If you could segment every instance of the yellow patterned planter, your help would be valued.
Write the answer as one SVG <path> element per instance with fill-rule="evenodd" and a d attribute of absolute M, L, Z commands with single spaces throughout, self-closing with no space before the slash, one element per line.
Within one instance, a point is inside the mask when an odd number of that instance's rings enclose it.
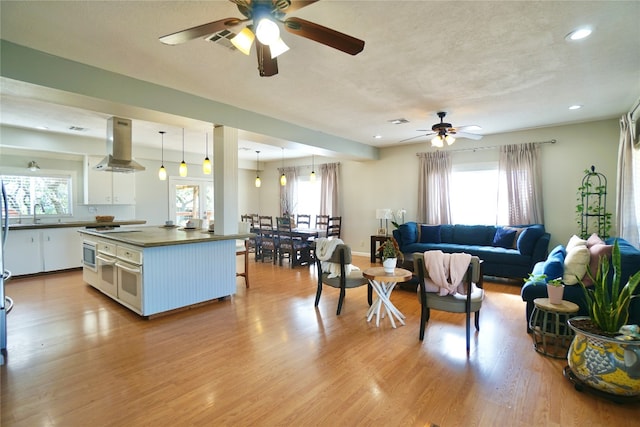
<path fill-rule="evenodd" d="M 568 321 L 569 326 L 574 330 L 575 336 L 570 346 L 567 357 L 569 366 L 575 376 L 588 385 L 601 391 L 619 396 L 635 396 L 640 395 L 640 341 L 622 341 L 589 333 L 582 330 L 572 325 L 572 321 L 581 319 L 585 317 L 576 317 Z"/>

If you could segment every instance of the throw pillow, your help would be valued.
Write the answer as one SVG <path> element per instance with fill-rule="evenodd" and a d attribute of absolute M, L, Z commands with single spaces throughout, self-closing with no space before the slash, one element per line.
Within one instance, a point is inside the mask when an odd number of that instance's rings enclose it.
<path fill-rule="evenodd" d="M 564 273 L 564 268 L 565 256 L 564 251 L 553 251 L 548 257 L 544 264 L 543 268 L 543 272 L 546 276 L 547 281 L 552 280 L 558 278 L 562 278 Z"/>
<path fill-rule="evenodd" d="M 511 248 L 514 249 L 518 249 L 517 244 L 519 238 L 521 234 L 526 228 L 518 227 L 505 227 L 503 228 L 511 229 L 515 230 L 516 234 L 515 232 L 514 240 L 513 240 Z"/>
<path fill-rule="evenodd" d="M 586 245 L 579 245 L 568 251 L 564 263 L 564 270 L 563 281 L 565 285 L 574 285 L 578 283 L 578 278 L 583 278 L 586 272 L 587 266 L 590 261 L 590 253 Z"/>
<path fill-rule="evenodd" d="M 613 246 L 604 244 L 595 244 L 589 248 L 590 255 L 590 259 L 588 265 L 589 270 L 594 277 L 596 275 L 600 258 L 604 256 L 611 258 Z M 585 286 L 589 286 L 593 284 L 593 282 L 589 276 L 590 275 L 586 274 L 582 277 L 582 281 Z"/>
<path fill-rule="evenodd" d="M 403 247 L 410 244 L 418 242 L 418 230 L 416 222 L 408 222 L 403 224 L 398 227 L 398 231 L 400 235 L 400 246 Z"/>
<path fill-rule="evenodd" d="M 594 233 L 587 239 L 586 244 L 588 248 L 589 248 L 595 245 L 600 244 L 605 244 L 605 242 L 595 233 Z"/>
<path fill-rule="evenodd" d="M 567 252 L 571 251 L 574 247 L 579 246 L 587 246 L 587 240 L 582 239 L 576 235 L 573 235 L 567 244 L 566 248 Z"/>
<path fill-rule="evenodd" d="M 544 227 L 541 225 L 533 225 L 526 228 L 520 235 L 517 242 L 517 248 L 522 255 L 532 255 L 537 241 L 544 233 Z"/>
<path fill-rule="evenodd" d="M 419 239 L 420 243 L 441 243 L 440 225 L 427 225 L 421 224 L 420 227 Z"/>
<path fill-rule="evenodd" d="M 505 227 L 498 227 L 494 236 L 493 241 L 493 246 L 505 248 L 512 248 L 515 240 L 515 236 L 517 232 L 515 228 Z"/>

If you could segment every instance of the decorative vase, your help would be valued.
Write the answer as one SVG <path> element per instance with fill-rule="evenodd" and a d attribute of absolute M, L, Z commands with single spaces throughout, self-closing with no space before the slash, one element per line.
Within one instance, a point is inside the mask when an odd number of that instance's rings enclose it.
<path fill-rule="evenodd" d="M 576 334 L 570 346 L 567 357 L 569 366 L 573 374 L 584 383 L 600 391 L 618 396 L 640 396 L 640 341 L 622 341 L 585 331 L 578 326 L 581 321 L 591 319 L 587 317 L 575 317 L 568 320 L 568 324 Z"/>
<path fill-rule="evenodd" d="M 397 258 L 387 258 L 383 260 L 383 266 L 385 273 L 393 273 L 396 267 L 397 262 Z"/>
<path fill-rule="evenodd" d="M 549 301 L 552 304 L 562 304 L 563 295 L 564 289 L 564 285 L 560 286 L 556 286 L 548 284 L 547 285 L 547 290 Z"/>

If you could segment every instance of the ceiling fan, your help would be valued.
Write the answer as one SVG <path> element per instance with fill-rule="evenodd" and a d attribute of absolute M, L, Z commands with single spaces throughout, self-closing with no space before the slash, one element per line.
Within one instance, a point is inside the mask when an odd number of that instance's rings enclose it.
<path fill-rule="evenodd" d="M 175 45 L 199 38 L 206 38 L 219 32 L 225 30 L 233 29 L 244 23 L 251 21 L 230 40 L 237 49 L 248 55 L 255 38 L 259 74 L 264 77 L 272 76 L 278 73 L 278 69 L 276 57 L 289 49 L 280 36 L 278 22 L 289 32 L 301 36 L 352 55 L 356 55 L 363 50 L 365 42 L 356 38 L 320 25 L 297 17 L 291 17 L 284 19 L 285 15 L 314 3 L 319 0 L 228 0 L 234 3 L 245 18 L 241 19 L 232 17 L 218 20 L 163 36 L 158 39 L 163 43 L 170 45 Z"/>
<path fill-rule="evenodd" d="M 426 136 L 435 135 L 431 140 L 432 147 L 443 148 L 445 141 L 447 145 L 453 144 L 456 138 L 464 138 L 476 140 L 480 140 L 483 136 L 467 132 L 463 130 L 478 129 L 481 127 L 475 125 L 462 126 L 455 128 L 449 123 L 443 121 L 447 113 L 445 112 L 438 112 L 437 114 L 440 119 L 440 122 L 433 125 L 430 133 L 426 130 L 417 130 L 420 132 L 428 132 L 428 133 L 400 141 L 403 142 Z"/>

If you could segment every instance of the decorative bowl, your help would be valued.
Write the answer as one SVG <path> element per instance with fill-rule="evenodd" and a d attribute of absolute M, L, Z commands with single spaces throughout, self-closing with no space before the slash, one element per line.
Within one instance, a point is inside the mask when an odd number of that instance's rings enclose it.
<path fill-rule="evenodd" d="M 115 216 L 114 216 L 100 215 L 102 216 L 95 216 L 96 222 L 113 222 Z"/>

